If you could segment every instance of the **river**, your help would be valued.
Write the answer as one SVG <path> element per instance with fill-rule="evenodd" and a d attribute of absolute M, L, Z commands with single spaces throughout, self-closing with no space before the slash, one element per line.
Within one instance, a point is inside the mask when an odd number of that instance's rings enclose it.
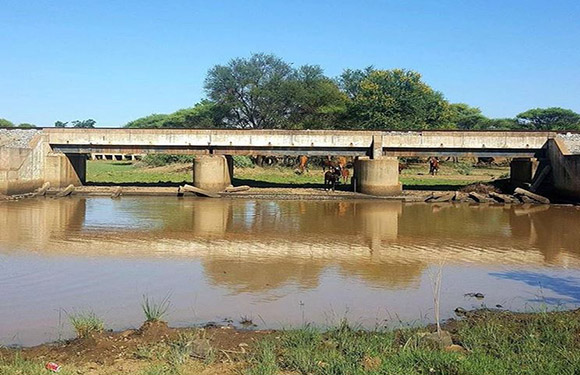
<path fill-rule="evenodd" d="M 575 308 L 580 302 L 580 207 L 516 205 L 418 204 L 376 200 L 339 200 L 335 201 L 214 199 L 162 197 L 86 198 L 75 197 L 63 199 L 36 199 L 0 203 L 0 344 L 28 346 L 73 336 L 66 314 L 90 309 L 103 318 L 107 328 L 118 330 L 139 327 L 144 318 L 140 305 L 144 295 L 159 300 L 169 295 L 171 304 L 166 320 L 175 327 L 213 322 L 237 324 L 243 316 L 251 319 L 258 328 L 280 328 L 312 323 L 322 326 L 336 324 L 343 318 L 369 328 L 407 324 L 422 324 L 433 321 L 432 277 L 442 269 L 441 316 L 450 318 L 458 305 L 467 309 L 485 306 L 521 310 Z M 486 298 L 476 299 L 464 294 L 482 292 Z"/>

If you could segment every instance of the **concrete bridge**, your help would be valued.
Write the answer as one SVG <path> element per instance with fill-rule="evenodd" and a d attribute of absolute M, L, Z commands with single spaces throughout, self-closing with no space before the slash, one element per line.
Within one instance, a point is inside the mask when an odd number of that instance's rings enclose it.
<path fill-rule="evenodd" d="M 230 183 L 233 171 L 230 155 L 348 155 L 357 157 L 355 164 L 355 177 L 357 190 L 366 193 L 380 195 L 396 194 L 402 189 L 398 179 L 398 156 L 501 156 L 512 157 L 512 178 L 519 183 L 532 182 L 542 163 L 551 165 L 557 187 L 565 192 L 580 193 L 578 155 L 573 154 L 566 145 L 566 139 L 556 132 L 500 131 L 346 131 L 324 130 L 246 130 L 224 129 L 133 129 L 115 128 L 109 129 L 45 128 L 26 130 L 4 130 L 0 135 L 0 193 L 28 189 L 44 181 L 49 181 L 54 186 L 78 185 L 84 183 L 86 155 L 92 153 L 146 154 L 151 153 L 190 154 L 198 155 L 194 164 L 194 182 L 195 186 L 218 191 Z M 26 135 L 28 143 L 22 147 L 11 147 L 11 133 L 21 138 Z"/>

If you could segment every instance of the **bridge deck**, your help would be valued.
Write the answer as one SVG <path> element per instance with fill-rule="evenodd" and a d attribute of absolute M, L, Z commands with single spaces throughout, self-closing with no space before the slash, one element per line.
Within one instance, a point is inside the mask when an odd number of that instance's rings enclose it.
<path fill-rule="evenodd" d="M 43 134 L 53 150 L 68 153 L 130 153 L 227 154 L 256 154 L 289 155 L 295 154 L 318 155 L 336 154 L 351 155 L 368 155 L 372 148 L 378 149 L 382 147 L 383 154 L 393 156 L 444 155 L 499 156 L 535 156 L 542 153 L 548 140 L 556 136 L 556 132 L 498 131 L 344 131 L 322 130 L 257 130 L 203 129 L 105 129 L 44 128 Z"/>

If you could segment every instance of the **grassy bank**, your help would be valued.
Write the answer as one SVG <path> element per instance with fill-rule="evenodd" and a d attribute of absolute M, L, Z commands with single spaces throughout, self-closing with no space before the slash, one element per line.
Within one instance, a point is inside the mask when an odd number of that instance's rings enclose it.
<path fill-rule="evenodd" d="M 159 167 L 148 167 L 140 163 L 103 161 L 87 161 L 87 181 L 93 183 L 157 183 L 161 182 L 174 183 L 179 183 L 192 180 L 191 164 L 176 164 Z M 445 186 L 453 189 L 476 182 L 487 182 L 502 177 L 506 177 L 510 169 L 506 167 L 488 167 L 476 168 L 464 163 L 453 164 L 445 162 L 441 167 L 438 175 L 431 177 L 428 173 L 428 166 L 424 164 L 412 164 L 406 169 L 401 172 L 400 179 L 404 186 L 411 188 L 420 187 L 428 188 Z M 313 186 L 323 184 L 323 173 L 321 169 L 313 169 L 303 174 L 296 174 L 292 168 L 272 167 L 236 168 L 234 185 L 247 184 L 251 186 L 285 186 L 292 185 Z"/>
<path fill-rule="evenodd" d="M 391 331 L 364 331 L 345 324 L 330 330 L 322 331 L 309 326 L 299 329 L 284 331 L 241 331 L 221 328 L 201 329 L 171 329 L 162 323 L 146 324 L 139 330 L 112 334 L 106 333 L 57 345 L 49 345 L 21 350 L 0 350 L 0 374 L 17 374 L 38 375 L 48 373 L 43 367 L 45 361 L 54 360 L 63 366 L 62 374 L 137 374 L 150 375 L 173 374 L 246 374 L 251 375 L 298 374 L 399 374 L 403 375 L 422 374 L 580 374 L 580 311 L 525 313 L 478 311 L 467 314 L 463 319 L 446 323 L 442 327 L 450 333 L 454 345 L 444 347 L 425 338 L 424 332 L 430 332 L 429 327 L 400 329 Z"/>

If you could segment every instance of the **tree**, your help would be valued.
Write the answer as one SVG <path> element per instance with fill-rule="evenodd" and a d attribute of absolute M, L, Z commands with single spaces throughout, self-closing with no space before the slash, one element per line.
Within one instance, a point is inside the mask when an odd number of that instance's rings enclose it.
<path fill-rule="evenodd" d="M 15 125 L 12 122 L 3 118 L 0 118 L 0 127 L 12 127 Z"/>
<path fill-rule="evenodd" d="M 534 130 L 580 130 L 580 114 L 568 109 L 564 109 L 559 107 L 553 107 L 549 108 L 537 108 L 528 110 L 517 115 L 516 118 L 520 126 L 524 128 L 530 128 Z"/>
<path fill-rule="evenodd" d="M 347 69 L 338 77 L 337 81 L 339 86 L 346 94 L 349 98 L 354 99 L 358 94 L 360 90 L 360 86 L 361 82 L 367 78 L 371 73 L 375 71 L 374 66 L 369 66 L 364 69 Z"/>
<path fill-rule="evenodd" d="M 78 128 L 94 128 L 94 126 L 96 123 L 96 121 L 92 119 L 88 119 L 82 121 L 78 120 L 72 121 L 72 123 L 73 127 Z"/>
<path fill-rule="evenodd" d="M 67 126 L 68 122 L 56 121 L 54 124 L 54 126 L 59 128 L 63 128 Z"/>
<path fill-rule="evenodd" d="M 21 123 L 17 126 L 20 128 L 36 128 L 36 125 L 28 123 Z"/>
<path fill-rule="evenodd" d="M 358 92 L 354 98 L 350 110 L 351 116 L 354 120 L 354 126 L 367 129 L 433 129 L 450 127 L 450 119 L 451 113 L 448 103 L 440 92 L 435 91 L 422 81 L 419 73 L 412 71 L 400 69 L 393 70 L 377 70 L 370 73 L 367 78 L 363 79 L 359 85 Z"/>
<path fill-rule="evenodd" d="M 343 126 L 347 110 L 348 96 L 340 90 L 336 82 L 325 76 L 322 69 L 318 66 L 309 65 L 305 65 L 296 70 L 288 85 L 292 88 L 289 93 L 293 98 L 292 105 L 288 110 L 290 117 L 290 126 L 294 128 L 319 129 L 339 128 Z"/>
<path fill-rule="evenodd" d="M 455 127 L 462 130 L 485 129 L 488 124 L 488 119 L 484 116 L 479 108 L 472 107 L 464 103 L 454 103 L 450 105 L 450 122 L 455 125 Z"/>
<path fill-rule="evenodd" d="M 224 121 L 225 125 L 240 128 L 287 128 L 289 115 L 288 109 L 291 105 L 290 88 L 288 83 L 294 71 L 290 65 L 274 55 L 262 54 L 253 54 L 249 59 L 240 58 L 233 59 L 226 65 L 217 65 L 208 71 L 204 86 L 209 98 L 226 109 L 227 115 Z"/>
<path fill-rule="evenodd" d="M 124 126 L 127 128 L 162 128 L 169 115 L 165 114 L 151 114 L 151 115 L 144 117 L 129 122 Z"/>
<path fill-rule="evenodd" d="M 223 107 L 208 100 L 202 100 L 193 107 L 182 109 L 170 114 L 155 114 L 132 121 L 126 124 L 125 127 L 132 128 L 210 128 L 220 126 L 222 119 L 227 116 L 227 112 Z"/>

